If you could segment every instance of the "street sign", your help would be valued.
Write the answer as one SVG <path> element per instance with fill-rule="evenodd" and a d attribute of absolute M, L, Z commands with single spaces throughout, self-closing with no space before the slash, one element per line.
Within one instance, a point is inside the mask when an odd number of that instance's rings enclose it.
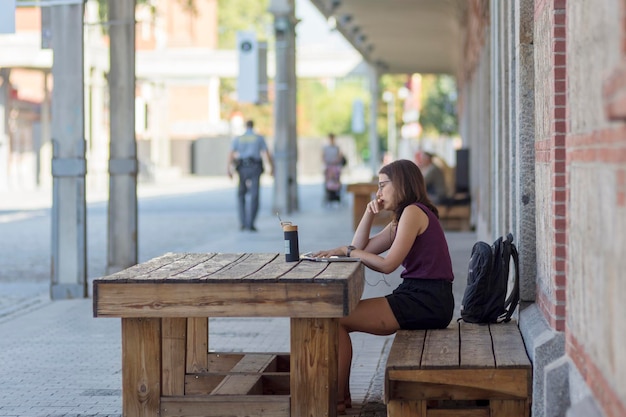
<path fill-rule="evenodd" d="M 250 31 L 239 31 L 237 34 L 238 58 L 239 62 L 239 72 L 237 80 L 237 93 L 239 102 L 248 102 L 257 104 L 267 102 L 267 43 L 263 42 L 258 42 L 255 33 Z"/>
<path fill-rule="evenodd" d="M 16 0 L 2 0 L 0 3 L 0 34 L 12 34 L 16 32 L 15 24 L 15 20 Z"/>

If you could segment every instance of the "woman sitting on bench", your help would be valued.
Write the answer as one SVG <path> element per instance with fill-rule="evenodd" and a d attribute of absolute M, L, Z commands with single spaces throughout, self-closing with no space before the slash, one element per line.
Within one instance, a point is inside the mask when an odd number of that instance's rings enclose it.
<path fill-rule="evenodd" d="M 445 235 L 439 222 L 437 209 L 428 198 L 423 175 L 415 163 L 408 160 L 397 160 L 381 168 L 379 172 L 379 186 L 375 199 L 369 202 L 350 245 L 319 252 L 313 256 L 329 256 L 334 255 L 358 257 L 364 265 L 375 271 L 387 274 L 391 273 L 401 265 L 405 268 L 400 275 L 404 281 L 388 296 L 361 300 L 351 314 L 339 320 L 338 414 L 345 414 L 345 409 L 351 406 L 349 379 L 352 356 L 352 346 L 349 333 L 356 331 L 379 335 L 390 335 L 401 329 L 430 329 L 447 327 L 453 317 L 454 303 L 452 288 L 453 274 L 451 260 Z M 370 237 L 373 220 L 383 210 L 391 210 L 394 214 L 393 220 L 381 231 Z M 379 255 L 388 251 L 385 257 Z"/>

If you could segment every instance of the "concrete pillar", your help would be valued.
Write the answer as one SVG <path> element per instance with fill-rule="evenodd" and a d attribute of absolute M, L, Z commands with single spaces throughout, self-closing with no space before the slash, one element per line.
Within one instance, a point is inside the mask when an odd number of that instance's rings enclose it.
<path fill-rule="evenodd" d="M 0 86 L 0 190 L 8 189 L 8 170 L 9 148 L 8 123 L 8 117 L 10 110 L 9 106 L 10 82 L 10 69 L 6 68 L 2 68 L 0 71 L 0 78 L 2 78 L 2 83 Z"/>
<path fill-rule="evenodd" d="M 51 132 L 51 122 L 52 118 L 51 113 L 51 100 L 49 88 L 49 74 L 47 71 L 43 73 L 43 81 L 44 97 L 41 106 L 41 144 L 39 152 L 39 159 L 40 163 L 39 168 L 39 176 L 38 183 L 42 188 L 46 188 L 50 187 L 52 183 L 51 172 L 52 151 Z"/>
<path fill-rule="evenodd" d="M 504 206 L 502 212 L 501 235 L 502 234 L 512 231 L 514 226 L 514 220 L 512 206 L 515 199 L 514 187 L 517 161 L 515 144 L 517 133 L 516 119 L 515 114 L 517 110 L 515 106 L 516 102 L 516 87 L 514 49 L 515 35 L 514 37 L 515 21 L 513 2 L 504 2 L 502 9 L 503 35 L 503 46 L 504 54 L 507 58 L 504 62 L 503 66 L 504 74 L 503 87 L 505 92 L 505 96 L 503 102 L 506 123 L 503 127 L 503 133 L 502 142 L 504 146 L 504 151 L 501 156 L 502 160 L 502 172 L 507 180 L 503 182 L 503 186 L 502 193 Z"/>
<path fill-rule="evenodd" d="M 298 209 L 297 182 L 297 175 L 296 108 L 295 36 L 295 28 L 296 20 L 293 0 L 272 0 L 269 10 L 274 16 L 274 23 L 276 43 L 275 101 L 274 108 L 275 121 L 274 156 L 275 163 L 274 180 L 274 198 L 273 211 L 288 214 Z"/>
<path fill-rule="evenodd" d="M 383 99 L 387 104 L 387 141 L 388 151 L 390 155 L 392 160 L 398 159 L 397 146 L 397 140 L 396 117 L 395 106 L 396 108 L 396 100 L 395 93 L 391 91 L 385 91 L 383 94 Z M 411 155 L 411 159 L 414 157 Z"/>
<path fill-rule="evenodd" d="M 87 297 L 86 266 L 86 216 L 85 183 L 86 167 L 85 154 L 84 121 L 83 26 L 84 8 L 82 4 L 51 6 L 52 38 L 54 61 L 52 70 L 54 85 L 52 96 L 54 107 L 52 122 L 52 136 L 53 148 L 52 171 L 53 177 L 51 295 L 52 299 L 62 299 Z"/>
<path fill-rule="evenodd" d="M 534 301 L 536 291 L 536 225 L 535 221 L 536 211 L 535 180 L 535 102 L 534 87 L 535 83 L 533 30 L 534 24 L 534 0 L 515 0 L 515 13 L 518 17 L 515 22 L 515 70 L 516 74 L 515 107 L 515 123 L 517 127 L 514 143 L 516 156 L 514 193 L 515 197 L 511 205 L 515 217 L 514 232 L 517 246 L 520 256 L 520 274 L 523 278 L 520 282 L 520 298 L 524 301 Z"/>
<path fill-rule="evenodd" d="M 492 120 L 493 126 L 491 140 L 492 144 L 491 173 L 493 180 L 491 191 L 496 198 L 491 199 L 493 217 L 490 226 L 490 234 L 492 239 L 505 233 L 504 214 L 507 206 L 504 192 L 507 172 L 508 158 L 506 143 L 506 138 L 508 131 L 508 122 L 507 103 L 508 97 L 506 93 L 507 79 L 506 71 L 507 65 L 506 46 L 506 20 L 503 15 L 506 7 L 502 2 L 490 2 L 491 11 L 492 61 L 493 70 L 491 79 L 493 104 L 491 109 L 493 116 Z"/>
<path fill-rule="evenodd" d="M 150 161 L 152 165 L 150 169 L 154 170 L 150 175 L 158 175 L 159 172 L 165 172 L 170 166 L 171 155 L 170 148 L 170 143 L 168 133 L 168 121 L 167 114 L 168 110 L 167 89 L 163 83 L 157 82 L 150 85 L 149 113 L 152 117 L 149 117 L 149 127 L 151 144 L 150 145 Z M 153 179 L 149 175 L 147 179 Z"/>
<path fill-rule="evenodd" d="M 378 103 L 380 94 L 379 83 L 379 72 L 377 67 L 369 63 L 369 70 L 370 102 L 369 138 L 370 160 L 370 166 L 372 170 L 372 176 L 376 176 L 381 165 L 381 161 L 379 139 L 377 129 Z"/>
<path fill-rule="evenodd" d="M 211 129 L 216 128 L 219 124 L 221 119 L 220 110 L 221 105 L 220 102 L 220 78 L 216 76 L 209 77 L 208 96 L 208 113 L 207 117 L 209 125 Z"/>
<path fill-rule="evenodd" d="M 109 26 L 110 44 L 110 67 L 109 80 L 110 102 L 110 135 L 108 237 L 108 252 L 107 275 L 137 264 L 138 258 L 137 203 L 137 175 L 138 169 L 135 134 L 135 26 L 134 22 L 135 0 L 108 0 L 109 20 L 114 23 Z"/>
<path fill-rule="evenodd" d="M 103 45 L 101 27 L 97 22 L 99 22 L 99 6 L 97 0 L 88 0 L 85 4 L 85 18 L 87 22 L 85 29 L 85 68 L 86 86 L 85 97 L 87 111 L 86 115 L 87 159 L 89 168 L 87 178 L 87 192 L 96 192 L 101 193 L 107 190 L 108 182 L 108 175 L 109 143 L 108 132 L 105 128 L 104 116 L 105 112 L 105 92 L 108 87 L 105 78 L 105 73 L 109 68 L 103 68 L 94 51 L 98 50 Z"/>
<path fill-rule="evenodd" d="M 492 165 L 493 143 L 492 139 L 494 129 L 492 108 L 495 106 L 491 92 L 494 69 L 492 63 L 493 37 L 491 33 L 494 29 L 490 27 L 485 37 L 487 41 L 481 53 L 478 75 L 478 80 L 474 82 L 476 84 L 474 106 L 477 112 L 475 118 L 475 136 L 473 143 L 473 148 L 470 153 L 471 161 L 471 180 L 474 219 L 478 238 L 484 240 L 492 240 L 491 227 L 493 216 L 491 204 L 494 186 L 494 181 L 492 173 Z"/>
<path fill-rule="evenodd" d="M 105 106 L 105 92 L 108 87 L 106 82 L 105 75 L 101 68 L 93 67 L 90 73 L 89 92 L 89 96 L 91 113 L 89 132 L 88 160 L 89 164 L 88 183 L 88 191 L 102 191 L 107 189 L 108 183 L 109 138 L 107 130 L 105 128 L 104 114 Z"/>
<path fill-rule="evenodd" d="M 501 40 L 500 14 L 501 2 L 490 2 L 490 6 L 491 52 L 491 77 L 490 81 L 492 94 L 491 95 L 491 132 L 490 141 L 492 149 L 490 161 L 490 176 L 493 180 L 489 192 L 497 194 L 500 187 L 501 180 L 498 174 L 500 168 L 499 157 L 501 150 L 499 140 L 503 116 L 501 112 L 501 95 L 502 93 L 500 81 L 501 67 L 500 68 L 501 54 L 500 44 Z M 490 221 L 488 225 L 488 235 L 490 239 L 493 239 L 498 228 L 499 216 L 500 199 L 496 198 L 482 201 L 490 206 Z"/>

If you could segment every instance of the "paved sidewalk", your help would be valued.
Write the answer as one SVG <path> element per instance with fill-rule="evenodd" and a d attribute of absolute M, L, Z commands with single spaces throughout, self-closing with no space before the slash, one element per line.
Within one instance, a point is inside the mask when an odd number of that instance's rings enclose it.
<path fill-rule="evenodd" d="M 52 301 L 35 289 L 23 304 L 10 304 L 10 294 L 1 294 L 5 301 L 5 312 L 13 306 L 14 310 L 0 317 L 0 416 L 38 417 L 43 416 L 121 416 L 121 362 L 120 319 L 93 318 L 91 299 Z M 347 194 L 341 206 L 324 208 L 321 203 L 322 186 L 302 186 L 300 210 L 287 219 L 298 225 L 301 252 L 347 244 L 352 238 L 351 200 Z M 218 351 L 246 350 L 289 351 L 289 320 L 269 318 L 211 319 L 210 349 Z M 384 364 L 393 336 L 382 337 L 353 333 L 354 359 L 351 382 L 353 402 L 366 404 L 360 416 L 383 416 L 382 396 Z M 194 246 L 189 252 L 220 251 L 244 251 L 273 252 L 282 247 L 282 236 L 277 219 L 266 207 L 257 222 L 258 233 L 233 231 L 227 227 L 232 222 L 217 219 L 211 223 L 216 230 Z M 464 287 L 470 250 L 475 238 L 472 232 L 449 232 L 448 236 L 456 277 L 454 288 L 458 306 Z M 234 184 L 226 180 L 210 181 L 192 178 L 140 189 L 140 198 L 178 192 L 192 195 L 216 188 L 234 190 Z M 389 293 L 399 282 L 399 272 L 385 276 L 366 269 L 365 298 Z M 13 215 L 19 215 L 19 208 L 28 203 L 30 209 L 47 208 L 45 194 L 39 195 L 35 192 L 12 198 L 10 205 L 0 192 L 0 216 L 9 214 L 11 204 L 16 211 Z M 227 211 L 212 215 L 230 219 L 234 214 Z M 15 284 L 17 294 L 25 287 Z M 40 290 L 46 283 L 35 283 Z M 11 285 L 3 283 L 5 293 Z M 263 196 L 266 205 L 270 199 Z"/>

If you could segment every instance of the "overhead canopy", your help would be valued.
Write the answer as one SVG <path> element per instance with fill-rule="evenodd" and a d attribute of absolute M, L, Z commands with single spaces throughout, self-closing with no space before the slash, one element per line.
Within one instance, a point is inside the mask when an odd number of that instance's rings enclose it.
<path fill-rule="evenodd" d="M 455 75 L 459 66 L 463 44 L 463 16 L 469 0 L 310 0 L 324 16 L 335 22 L 337 30 L 355 47 L 368 62 L 376 66 L 381 73 L 445 73 Z"/>

